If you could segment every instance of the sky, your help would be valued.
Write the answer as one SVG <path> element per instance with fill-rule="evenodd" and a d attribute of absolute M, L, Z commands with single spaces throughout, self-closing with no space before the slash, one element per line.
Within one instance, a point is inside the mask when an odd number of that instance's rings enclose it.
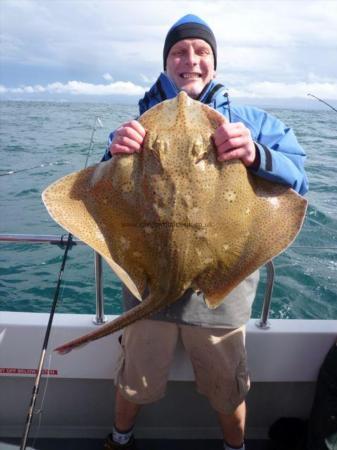
<path fill-rule="evenodd" d="M 184 15 L 190 13 L 198 15 L 210 25 L 217 39 L 218 49 L 217 80 L 227 86 L 231 96 L 257 102 L 275 99 L 283 102 L 287 99 L 304 100 L 309 92 L 337 106 L 337 0 L 313 1 L 299 0 L 285 1 L 281 0 L 243 1 L 210 0 L 206 1 L 164 1 L 66 0 L 0 0 L 0 99 L 42 100 L 46 99 L 84 101 L 96 100 L 135 103 L 157 78 L 162 70 L 162 51 L 165 37 L 171 25 Z"/>

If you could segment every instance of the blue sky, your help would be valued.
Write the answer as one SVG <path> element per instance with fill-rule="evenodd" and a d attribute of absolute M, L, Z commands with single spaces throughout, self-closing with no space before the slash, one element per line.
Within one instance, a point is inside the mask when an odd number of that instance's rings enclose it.
<path fill-rule="evenodd" d="M 0 99 L 63 99 L 67 98 L 87 100 L 94 99 L 123 100 L 134 103 L 154 81 L 162 69 L 162 47 L 167 31 L 174 22 L 187 13 L 193 13 L 202 17 L 212 28 L 217 38 L 218 46 L 218 80 L 228 86 L 233 97 L 255 100 L 276 98 L 283 100 L 288 98 L 305 99 L 308 92 L 328 100 L 337 101 L 337 1 L 308 1 L 304 0 L 280 1 L 181 1 L 50 0 L 1 0 L 0 7 L 1 32 L 0 75 Z"/>

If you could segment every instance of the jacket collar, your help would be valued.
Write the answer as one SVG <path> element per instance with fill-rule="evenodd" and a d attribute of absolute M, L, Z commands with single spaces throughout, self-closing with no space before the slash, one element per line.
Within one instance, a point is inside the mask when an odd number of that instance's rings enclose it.
<path fill-rule="evenodd" d="M 156 82 L 139 102 L 139 112 L 141 114 L 153 106 L 167 99 L 172 99 L 178 95 L 179 91 L 172 81 L 165 73 L 161 73 Z M 228 98 L 227 89 L 222 85 L 213 80 L 212 80 L 203 90 L 198 100 L 216 109 L 221 106 L 228 106 Z"/>

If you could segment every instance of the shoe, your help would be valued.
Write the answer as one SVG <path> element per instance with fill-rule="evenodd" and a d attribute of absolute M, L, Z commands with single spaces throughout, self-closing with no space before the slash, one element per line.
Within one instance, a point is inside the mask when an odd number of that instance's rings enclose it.
<path fill-rule="evenodd" d="M 136 443 L 133 435 L 130 439 L 126 444 L 122 445 L 117 443 L 113 441 L 111 432 L 107 437 L 104 443 L 104 449 L 107 450 L 121 450 L 125 449 L 130 450 L 137 450 Z"/>

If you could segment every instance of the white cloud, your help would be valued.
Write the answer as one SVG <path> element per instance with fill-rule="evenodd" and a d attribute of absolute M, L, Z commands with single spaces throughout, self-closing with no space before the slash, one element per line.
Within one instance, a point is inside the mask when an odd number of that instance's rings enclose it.
<path fill-rule="evenodd" d="M 110 73 L 105 73 L 104 75 L 103 73 L 103 78 L 107 81 L 113 81 L 113 78 Z"/>
<path fill-rule="evenodd" d="M 251 83 L 243 87 L 230 89 L 230 93 L 235 97 L 256 98 L 278 98 L 282 99 L 289 98 L 306 98 L 308 93 L 313 93 L 320 97 L 333 100 L 337 100 L 337 82 L 331 83 L 305 83 L 307 82 L 293 83 L 267 82 L 259 82 L 255 83 Z"/>
<path fill-rule="evenodd" d="M 96 95 L 100 96 L 107 95 L 120 95 L 133 96 L 131 95 L 142 96 L 147 88 L 140 86 L 128 81 L 118 81 L 108 84 L 93 84 L 74 80 L 66 83 L 56 82 L 44 86 L 40 85 L 34 85 L 32 86 L 28 85 L 15 88 L 9 88 L 2 85 L 0 87 L 0 93 L 5 94 L 40 94 L 42 93 L 55 94 L 88 95 Z"/>
<path fill-rule="evenodd" d="M 308 93 L 315 93 L 315 95 L 332 100 L 337 100 L 337 82 L 322 82 L 313 81 L 311 82 L 288 83 L 276 82 L 257 82 L 234 84 L 229 90 L 231 96 L 235 97 L 254 98 L 258 99 L 269 98 L 281 99 L 292 98 L 305 99 Z M 66 83 L 56 82 L 45 85 L 27 85 L 16 88 L 9 88 L 0 84 L 0 94 L 26 94 L 30 95 L 39 94 L 51 94 L 56 95 L 61 94 L 94 96 L 124 95 L 127 96 L 143 96 L 148 87 L 137 85 L 129 81 L 118 81 L 108 84 L 95 84 L 72 80 Z"/>

